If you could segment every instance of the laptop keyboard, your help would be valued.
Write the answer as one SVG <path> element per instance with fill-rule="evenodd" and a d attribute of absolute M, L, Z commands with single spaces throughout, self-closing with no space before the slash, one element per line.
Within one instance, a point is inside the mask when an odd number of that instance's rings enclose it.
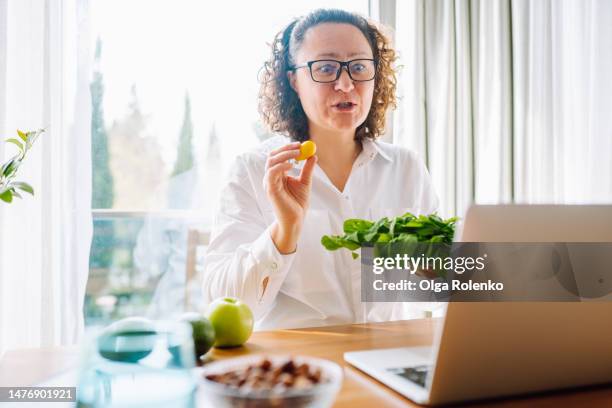
<path fill-rule="evenodd" d="M 418 366 L 402 368 L 392 368 L 387 370 L 391 372 L 409 380 L 425 388 L 425 385 L 428 372 L 431 367 L 430 365 L 422 365 Z"/>

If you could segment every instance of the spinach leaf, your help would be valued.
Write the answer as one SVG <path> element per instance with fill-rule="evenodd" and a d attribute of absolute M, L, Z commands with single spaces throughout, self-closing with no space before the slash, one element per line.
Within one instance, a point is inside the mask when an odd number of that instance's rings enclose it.
<path fill-rule="evenodd" d="M 428 215 L 415 216 L 409 212 L 391 219 L 384 217 L 376 222 L 360 219 L 347 219 L 343 226 L 344 235 L 340 236 L 326 235 L 322 237 L 321 242 L 326 249 L 332 251 L 343 248 L 355 251 L 363 246 L 371 246 L 378 243 L 382 244 L 402 243 L 411 244 L 419 242 L 452 244 L 455 228 L 455 223 L 460 219 L 456 216 L 445 220 L 435 213 Z M 353 258 L 359 256 L 354 252 L 352 252 Z"/>

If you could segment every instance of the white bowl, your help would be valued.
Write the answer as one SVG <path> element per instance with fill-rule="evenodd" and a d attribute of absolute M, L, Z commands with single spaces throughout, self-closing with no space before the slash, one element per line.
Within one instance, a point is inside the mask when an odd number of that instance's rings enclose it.
<path fill-rule="evenodd" d="M 328 360 L 305 356 L 279 355 L 268 355 L 260 354 L 226 359 L 210 363 L 203 367 L 194 369 L 194 372 L 198 379 L 200 397 L 204 399 L 213 407 L 289 407 L 293 408 L 306 407 L 331 407 L 342 384 L 343 374 L 342 368 L 337 364 Z M 221 374 L 229 371 L 241 369 L 251 365 L 260 363 L 263 359 L 268 359 L 275 366 L 292 359 L 297 365 L 307 363 L 311 368 L 320 369 L 325 381 L 305 389 L 299 389 L 289 388 L 281 392 L 277 390 L 258 390 L 246 392 L 238 388 L 231 387 L 205 378 L 209 374 Z"/>

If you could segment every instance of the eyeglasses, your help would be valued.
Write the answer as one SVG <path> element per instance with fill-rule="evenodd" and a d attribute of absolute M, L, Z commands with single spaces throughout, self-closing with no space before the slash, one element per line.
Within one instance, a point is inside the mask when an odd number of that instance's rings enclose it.
<path fill-rule="evenodd" d="M 312 80 L 321 83 L 329 83 L 338 80 L 341 74 L 343 67 L 346 67 L 349 77 L 354 81 L 359 82 L 370 81 L 374 79 L 376 70 L 376 61 L 373 59 L 356 59 L 344 62 L 335 60 L 318 60 L 310 61 L 303 65 L 293 67 L 291 70 L 295 71 L 300 68 L 309 68 Z"/>

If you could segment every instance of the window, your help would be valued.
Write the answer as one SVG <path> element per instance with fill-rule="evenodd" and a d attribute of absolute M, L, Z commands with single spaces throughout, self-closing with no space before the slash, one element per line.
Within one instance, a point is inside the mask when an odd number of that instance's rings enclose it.
<path fill-rule="evenodd" d="M 94 74 L 92 78 L 92 138 L 94 235 L 90 259 L 90 272 L 85 303 L 86 325 L 130 315 L 166 316 L 182 311 L 185 303 L 187 231 L 210 229 L 218 194 L 229 166 L 236 155 L 267 137 L 257 113 L 258 71 L 269 54 L 268 42 L 294 17 L 319 7 L 342 8 L 368 15 L 368 0 L 305 0 L 289 2 L 203 2 L 199 1 L 93 0 L 92 10 Z M 189 288 L 192 308 L 197 307 L 197 285 Z"/>

